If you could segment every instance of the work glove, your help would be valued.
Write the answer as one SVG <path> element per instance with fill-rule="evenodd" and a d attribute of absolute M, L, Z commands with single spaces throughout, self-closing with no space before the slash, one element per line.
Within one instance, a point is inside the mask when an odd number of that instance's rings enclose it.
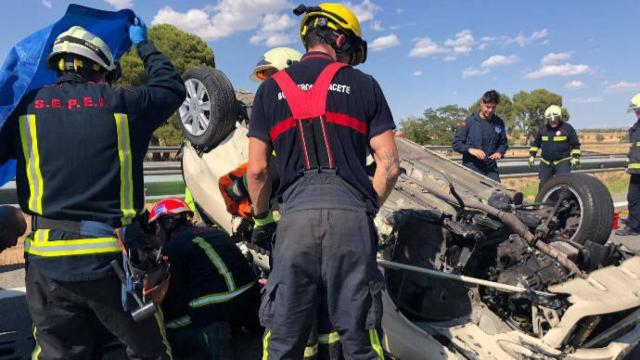
<path fill-rule="evenodd" d="M 138 45 L 140 43 L 147 40 L 147 31 L 146 26 L 142 20 L 137 16 L 134 20 L 134 24 L 129 27 L 129 36 L 131 41 L 134 45 Z"/>
<path fill-rule="evenodd" d="M 535 156 L 530 156 L 528 159 L 528 163 L 529 167 L 533 167 L 535 164 Z"/>
<path fill-rule="evenodd" d="M 271 251 L 271 245 L 273 237 L 277 228 L 277 222 L 273 215 L 273 212 L 270 211 L 266 217 L 262 218 L 253 218 L 254 222 L 254 226 L 252 231 L 251 240 L 252 243 L 268 250 Z"/>
<path fill-rule="evenodd" d="M 580 159 L 579 157 L 574 157 L 570 160 L 572 168 L 573 169 L 580 169 L 581 166 Z"/>

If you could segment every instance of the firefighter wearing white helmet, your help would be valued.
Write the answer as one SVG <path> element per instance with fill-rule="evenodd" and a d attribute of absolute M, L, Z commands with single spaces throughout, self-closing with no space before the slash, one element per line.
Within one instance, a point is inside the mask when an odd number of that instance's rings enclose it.
<path fill-rule="evenodd" d="M 630 181 L 627 195 L 628 201 L 628 210 L 629 214 L 627 219 L 625 228 L 616 231 L 616 235 L 624 236 L 635 235 L 640 235 L 640 92 L 632 97 L 628 108 L 628 112 L 635 112 L 636 121 L 633 126 L 629 129 L 629 139 L 631 144 L 628 156 L 627 172 L 630 174 Z"/>
<path fill-rule="evenodd" d="M 90 80 L 95 81 L 97 75 L 103 72 L 107 74 L 106 80 L 110 82 L 117 80 L 120 74 L 119 65 L 115 62 L 111 51 L 106 43 L 100 38 L 89 32 L 81 26 L 73 26 L 66 31 L 60 34 L 56 39 L 52 50 L 47 59 L 49 68 L 61 72 L 74 72 L 79 73 Z"/>
<path fill-rule="evenodd" d="M 555 175 L 570 173 L 572 168 L 576 169 L 580 167 L 580 141 L 574 128 L 569 124 L 563 121 L 562 108 L 557 105 L 551 105 L 545 111 L 544 117 L 548 122 L 540 126 L 530 150 L 529 165 L 533 167 L 537 151 L 542 150 L 539 169 L 540 189 L 546 181 Z"/>
<path fill-rule="evenodd" d="M 176 111 L 185 98 L 185 88 L 180 76 L 171 63 L 147 38 L 145 25 L 137 18 L 137 24 L 129 27 L 128 36 L 136 48 L 149 78 L 148 83 L 133 87 L 113 87 L 109 84 L 116 79 L 118 67 L 109 48 L 102 39 L 78 25 L 58 34 L 48 59 L 48 66 L 59 74 L 54 85 L 38 88 L 25 95 L 0 132 L 0 164 L 7 158 L 17 159 L 16 181 L 19 206 L 32 218 L 31 232 L 24 242 L 25 257 L 29 265 L 25 280 L 27 302 L 34 327 L 34 359 L 66 359 L 93 358 L 104 335 L 96 330 L 104 328 L 124 344 L 129 358 L 168 359 L 172 358 L 160 314 L 133 320 L 130 293 L 135 291 L 157 303 L 161 300 L 156 282 L 148 276 L 140 288 L 131 284 L 121 298 L 122 286 L 111 265 L 113 261 L 122 263 L 123 243 L 114 236 L 115 229 L 138 225 L 144 206 L 143 160 L 152 133 Z M 118 233 L 130 234 L 136 227 Z M 127 36 L 125 28 L 119 36 Z"/>
<path fill-rule="evenodd" d="M 293 64 L 300 61 L 302 54 L 298 51 L 294 49 L 286 47 L 278 47 L 269 50 L 265 53 L 260 61 L 256 65 L 252 72 L 250 77 L 252 81 L 260 82 L 265 80 L 278 71 L 284 69 Z"/>

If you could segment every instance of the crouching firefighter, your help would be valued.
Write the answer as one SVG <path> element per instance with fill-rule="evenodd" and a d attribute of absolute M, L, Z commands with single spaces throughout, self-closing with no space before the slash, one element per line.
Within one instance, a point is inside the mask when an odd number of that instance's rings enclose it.
<path fill-rule="evenodd" d="M 131 225 L 144 208 L 143 161 L 152 132 L 171 116 L 184 100 L 185 90 L 182 80 L 168 59 L 147 40 L 145 27 L 140 21 L 129 28 L 129 36 L 143 63 L 149 79 L 146 85 L 130 88 L 117 88 L 110 85 L 118 76 L 118 67 L 110 50 L 103 40 L 77 25 L 58 35 L 48 59 L 48 66 L 59 73 L 57 84 L 37 89 L 25 96 L 4 126 L 0 141 L 0 159 L 8 152 L 17 159 L 17 192 L 21 209 L 32 217 L 32 232 L 24 243 L 27 264 L 26 281 L 26 299 L 34 326 L 33 333 L 36 343 L 33 359 L 93 359 L 98 336 L 94 329 L 105 328 L 122 342 L 130 359 L 170 359 L 171 355 L 160 312 L 155 312 L 141 321 L 134 321 L 130 313 L 123 311 L 121 300 L 121 284 L 111 266 L 112 261 L 121 262 L 121 247 L 113 230 Z"/>
<path fill-rule="evenodd" d="M 565 174 L 569 174 L 572 168 L 577 170 L 580 166 L 580 158 L 581 152 L 579 139 L 575 130 L 570 124 L 562 121 L 562 109 L 556 105 L 551 105 L 545 111 L 545 117 L 547 123 L 540 126 L 530 149 L 529 166 L 533 166 L 537 152 L 541 149 L 541 156 L 539 168 L 539 188 L 542 188 L 545 182 L 555 175 Z"/>
<path fill-rule="evenodd" d="M 256 277 L 247 260 L 225 232 L 217 229 L 197 227 L 190 222 L 193 212 L 183 200 L 176 198 L 168 198 L 155 204 L 150 213 L 149 222 L 164 245 L 163 252 L 171 261 L 171 275 L 169 291 L 163 303 L 163 309 L 168 336 L 175 358 L 180 359 L 229 359 L 229 328 L 236 333 L 243 327 L 249 330 L 257 330 L 259 326 L 258 318 L 259 292 Z"/>
<path fill-rule="evenodd" d="M 300 26 L 302 40 L 307 50 L 301 61 L 265 80 L 256 93 L 249 131 L 248 187 L 256 220 L 268 218 L 271 183 L 268 161 L 272 150 L 276 151 L 280 185 L 276 193 L 279 200 L 281 216 L 276 233 L 273 267 L 261 305 L 261 322 L 266 328 L 263 341 L 264 359 L 301 359 L 303 355 L 306 341 L 316 318 L 320 334 L 335 328 L 336 333 L 322 340 L 340 346 L 348 359 L 383 359 L 383 354 L 378 331 L 382 314 L 381 294 L 383 280 L 376 264 L 377 239 L 372 217 L 390 193 L 399 173 L 399 161 L 393 133 L 395 126 L 388 106 L 379 85 L 372 77 L 348 66 L 363 63 L 366 58 L 366 44 L 361 37 L 360 24 L 351 10 L 341 4 L 323 3 L 316 7 L 299 6 L 294 12 L 298 15 L 305 14 Z M 366 172 L 367 147 L 378 164 L 372 183 Z"/>

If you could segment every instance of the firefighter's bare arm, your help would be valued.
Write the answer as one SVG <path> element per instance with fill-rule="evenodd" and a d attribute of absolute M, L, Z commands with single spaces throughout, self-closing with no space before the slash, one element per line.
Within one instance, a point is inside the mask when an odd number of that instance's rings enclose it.
<path fill-rule="evenodd" d="M 269 201 L 272 189 L 272 181 L 270 173 L 268 169 L 268 160 L 272 151 L 271 146 L 262 140 L 254 137 L 249 137 L 249 155 L 247 173 L 248 189 L 253 206 L 253 211 L 255 215 L 265 214 L 269 209 Z"/>
<path fill-rule="evenodd" d="M 378 206 L 381 206 L 386 200 L 394 186 L 400 173 L 399 158 L 397 148 L 392 130 L 388 130 L 370 139 L 370 145 L 376 164 L 376 169 L 373 178 L 373 186 L 377 196 Z"/>

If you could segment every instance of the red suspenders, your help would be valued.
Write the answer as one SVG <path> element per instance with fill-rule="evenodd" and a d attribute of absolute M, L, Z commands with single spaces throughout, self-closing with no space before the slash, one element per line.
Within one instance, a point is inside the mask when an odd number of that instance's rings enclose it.
<path fill-rule="evenodd" d="M 334 62 L 324 68 L 311 88 L 307 91 L 300 89 L 285 71 L 280 71 L 272 76 L 282 91 L 293 116 L 291 120 L 295 122 L 300 138 L 300 144 L 303 154 L 305 170 L 320 169 L 336 169 L 326 124 L 326 105 L 329 86 L 338 71 L 347 65 L 342 63 Z"/>

